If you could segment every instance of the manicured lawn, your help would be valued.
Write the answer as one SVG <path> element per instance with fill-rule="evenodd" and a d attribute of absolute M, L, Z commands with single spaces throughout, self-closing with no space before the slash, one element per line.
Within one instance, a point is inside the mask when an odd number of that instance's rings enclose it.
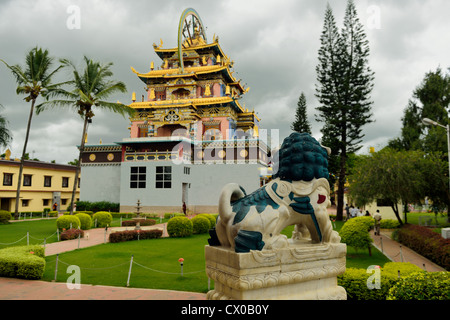
<path fill-rule="evenodd" d="M 15 246 L 22 245 L 27 245 L 27 240 L 26 236 L 28 231 L 30 236 L 29 241 L 30 244 L 43 244 L 45 237 L 47 243 L 56 242 L 57 240 L 56 229 L 56 219 L 52 218 L 49 219 L 15 222 L 8 224 L 0 224 L 0 248 L 9 247 L 13 242 Z"/>
<path fill-rule="evenodd" d="M 65 272 L 70 264 L 80 266 L 81 278 L 81 283 L 86 283 L 98 285 L 126 286 L 131 256 L 133 255 L 133 262 L 130 283 L 130 287 L 162 289 L 199 292 L 208 292 L 208 281 L 205 271 L 204 248 L 207 244 L 208 234 L 202 234 L 184 238 L 170 238 L 123 242 L 113 244 L 109 243 L 65 253 L 59 255 L 58 272 L 57 281 L 65 282 L 70 275 Z M 50 281 L 54 279 L 56 256 L 46 257 L 47 264 L 43 280 Z M 181 269 L 178 258 L 184 258 L 183 275 L 181 277 Z"/>

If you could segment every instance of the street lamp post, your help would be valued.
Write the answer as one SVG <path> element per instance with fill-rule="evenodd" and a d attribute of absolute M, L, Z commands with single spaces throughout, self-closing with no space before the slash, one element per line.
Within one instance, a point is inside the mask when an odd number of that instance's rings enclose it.
<path fill-rule="evenodd" d="M 429 125 L 438 126 L 446 129 L 447 133 L 448 154 L 449 160 L 449 190 L 450 188 L 450 126 L 448 123 L 447 126 L 442 125 L 437 122 L 432 120 L 428 118 L 424 118 L 422 121 L 425 125 Z"/>

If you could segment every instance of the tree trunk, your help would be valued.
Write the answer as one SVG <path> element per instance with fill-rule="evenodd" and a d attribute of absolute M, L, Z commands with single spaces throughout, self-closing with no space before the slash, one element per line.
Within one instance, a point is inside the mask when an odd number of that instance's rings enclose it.
<path fill-rule="evenodd" d="M 391 207 L 393 210 L 401 226 L 402 224 L 403 226 L 403 221 L 401 219 L 399 215 L 398 205 L 397 203 L 393 203 L 392 202 Z"/>
<path fill-rule="evenodd" d="M 85 139 L 87 128 L 88 119 L 85 113 L 85 116 L 83 130 L 80 147 L 79 157 L 78 159 L 78 163 L 76 167 L 76 171 L 73 186 L 72 196 L 70 210 L 70 215 L 73 215 L 74 210 L 75 198 L 78 182 L 78 178 L 81 170 L 81 162 L 82 154 L 84 150 L 85 143 Z"/>
<path fill-rule="evenodd" d="M 35 99 L 32 99 L 32 101 L 28 121 L 26 135 L 24 143 L 22 155 L 20 165 L 18 178 L 18 182 L 16 195 L 16 199 L 14 215 L 14 219 L 17 220 L 19 215 L 18 209 L 19 210 L 20 193 L 22 181 L 22 176 L 23 170 L 26 151 L 29 137 L 29 135 L 33 113 L 34 111 Z"/>

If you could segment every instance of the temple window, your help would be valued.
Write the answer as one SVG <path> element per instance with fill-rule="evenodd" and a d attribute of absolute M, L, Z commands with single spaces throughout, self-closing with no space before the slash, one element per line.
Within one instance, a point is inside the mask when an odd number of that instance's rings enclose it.
<path fill-rule="evenodd" d="M 175 99 L 185 99 L 189 98 L 190 92 L 190 91 L 183 88 L 181 88 L 176 90 L 172 93 Z"/>
<path fill-rule="evenodd" d="M 156 168 L 156 172 L 155 187 L 158 188 L 171 188 L 172 178 L 172 171 L 170 166 L 157 166 Z"/>
<path fill-rule="evenodd" d="M 146 167 L 131 167 L 130 170 L 131 170 L 130 175 L 130 188 L 146 188 Z"/>

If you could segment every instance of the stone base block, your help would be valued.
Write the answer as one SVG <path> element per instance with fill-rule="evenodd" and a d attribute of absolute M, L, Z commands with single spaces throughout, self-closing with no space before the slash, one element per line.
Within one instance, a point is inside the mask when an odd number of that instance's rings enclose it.
<path fill-rule="evenodd" d="M 252 251 L 248 253 L 236 253 L 230 248 L 206 246 L 205 250 L 206 270 L 208 277 L 214 280 L 215 289 L 207 292 L 207 299 L 212 300 L 226 299 L 241 300 L 343 300 L 347 298 L 345 289 L 337 285 L 337 275 L 344 273 L 346 268 L 346 245 L 341 243 L 312 244 L 302 243 L 285 248 L 274 250 Z"/>

